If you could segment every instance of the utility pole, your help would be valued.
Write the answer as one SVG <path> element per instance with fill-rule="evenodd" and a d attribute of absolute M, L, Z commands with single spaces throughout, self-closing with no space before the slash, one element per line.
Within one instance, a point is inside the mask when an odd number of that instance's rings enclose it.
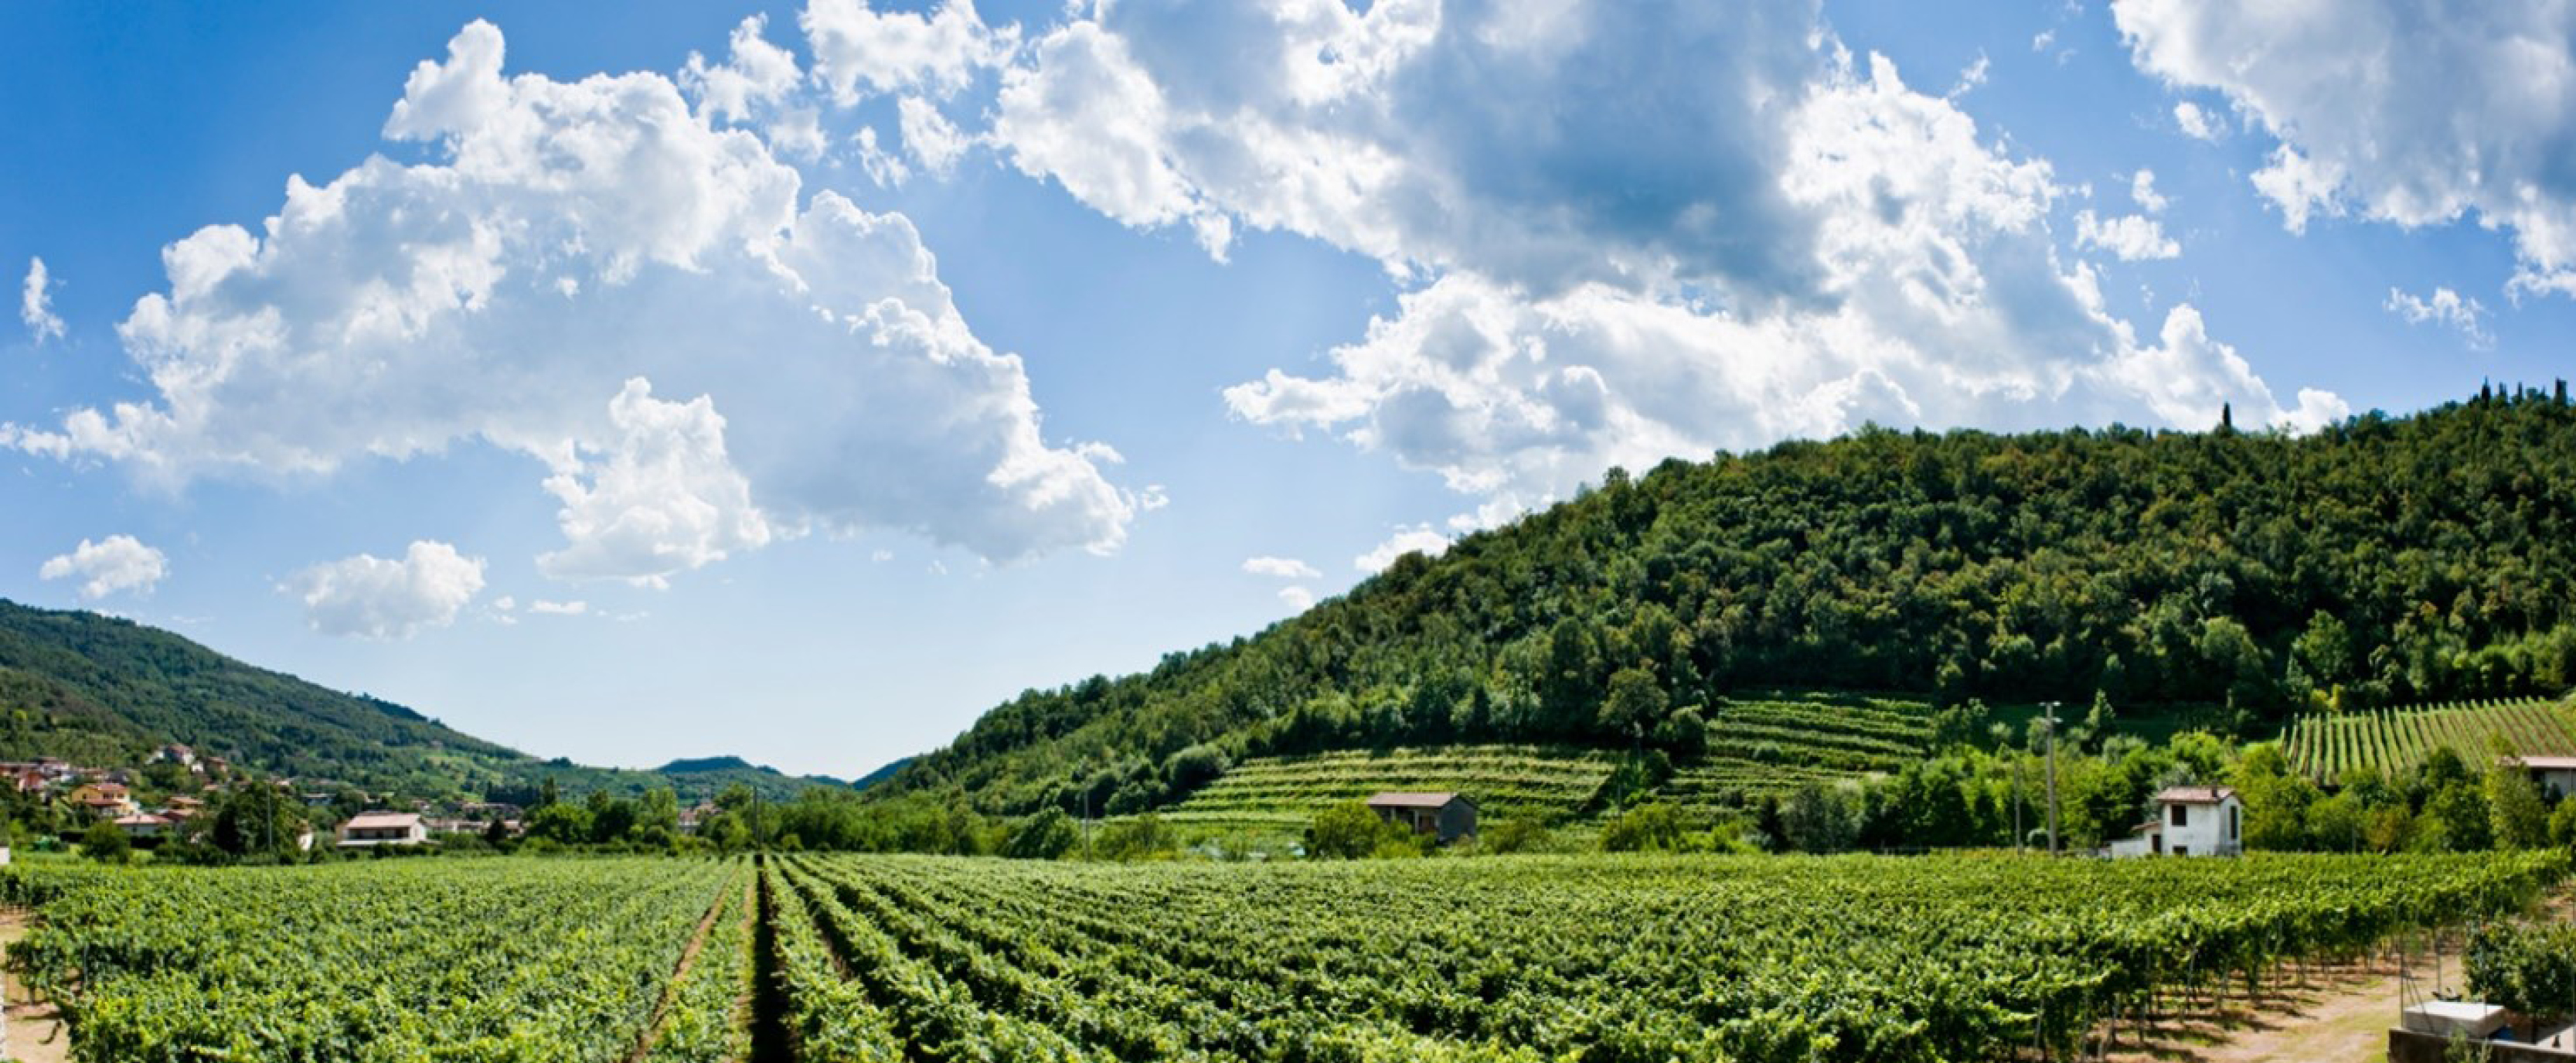
<path fill-rule="evenodd" d="M 1091 791 L 1087 785 L 1084 791 L 1083 820 L 1083 839 L 1085 859 L 1088 863 L 1094 859 L 1091 837 Z"/>
<path fill-rule="evenodd" d="M 2059 821 L 2059 805 L 2057 783 L 2057 733 L 2059 721 L 2056 714 L 2061 703 L 2054 701 L 2042 702 L 2043 718 L 2048 735 L 2047 754 L 2048 823 L 2049 852 L 2052 857 L 2060 854 Z"/>
<path fill-rule="evenodd" d="M 2022 761 L 2016 754 L 2013 758 L 2013 787 L 2012 791 L 2013 837 L 2016 853 L 2026 850 L 2026 835 L 2023 829 L 2022 815 L 2023 805 Z"/>

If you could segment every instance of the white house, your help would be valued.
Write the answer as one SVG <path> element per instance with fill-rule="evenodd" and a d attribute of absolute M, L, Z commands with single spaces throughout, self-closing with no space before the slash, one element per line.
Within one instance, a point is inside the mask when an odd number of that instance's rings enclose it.
<path fill-rule="evenodd" d="M 2576 756 L 2526 755 L 2507 759 L 2507 763 L 2518 763 L 2553 800 L 2576 794 Z"/>
<path fill-rule="evenodd" d="M 341 847 L 364 847 L 386 845 L 420 845 L 428 841 L 428 830 L 422 816 L 417 813 L 363 812 L 344 823 L 339 827 L 337 844 Z"/>
<path fill-rule="evenodd" d="M 2180 786 L 2163 789 L 2155 797 L 2157 812 L 2155 818 L 2141 826 L 2139 835 L 2111 843 L 2110 850 L 2113 858 L 2158 855 L 2187 856 L 2234 856 L 2242 852 L 2243 804 L 2233 788 L 2222 786 Z"/>

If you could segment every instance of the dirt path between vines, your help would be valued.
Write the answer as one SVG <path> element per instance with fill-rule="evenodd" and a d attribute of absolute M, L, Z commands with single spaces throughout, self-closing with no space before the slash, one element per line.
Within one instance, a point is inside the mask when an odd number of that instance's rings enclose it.
<path fill-rule="evenodd" d="M 0 988 L 0 1000 L 5 1000 L 6 1058 L 14 1063 L 63 1063 L 69 1059 L 69 1040 L 57 1011 L 51 1003 L 39 1000 L 12 971 L 7 974 L 4 988 Z M 30 914 L 22 910 L 0 911 L 0 948 L 13 946 L 26 935 L 30 921 Z"/>
<path fill-rule="evenodd" d="M 677 998 L 719 914 L 725 908 L 729 893 L 739 890 L 734 884 L 739 878 L 729 878 L 696 926 L 638 1042 L 627 1058 L 627 1063 L 640 1063 L 647 1058 L 669 1020 L 669 1010 Z"/>
<path fill-rule="evenodd" d="M 2372 961 L 2311 970 L 2305 979 L 2290 978 L 2290 984 L 2268 988 L 2260 999 L 2250 1003 L 2239 993 L 2215 1009 L 2206 1006 L 2150 1021 L 2144 1047 L 2138 1045 L 2138 1031 L 2126 1022 L 2119 1027 L 2120 1047 L 2108 1057 L 2117 1063 L 2382 1063 L 2389 1029 L 2397 1022 L 2404 982 L 2396 959 L 2381 955 Z M 2433 956 L 2420 951 L 2405 960 L 2418 992 L 2429 992 L 2436 983 Z M 2456 938 L 2441 967 L 2441 981 L 2456 991 L 2461 975 Z"/>

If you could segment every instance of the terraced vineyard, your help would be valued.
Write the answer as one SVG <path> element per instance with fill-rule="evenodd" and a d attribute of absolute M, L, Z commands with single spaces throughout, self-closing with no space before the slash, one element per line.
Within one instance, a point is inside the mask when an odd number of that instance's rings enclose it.
<path fill-rule="evenodd" d="M 2552 700 L 2529 699 L 2410 707 L 2351 714 L 2312 713 L 2296 719 L 2285 736 L 2284 751 L 2294 769 L 2322 782 L 2333 782 L 2349 769 L 2362 768 L 2394 777 L 2414 767 L 2435 748 L 2449 748 L 2473 765 L 2484 763 L 2499 745 L 2519 755 L 2576 755 L 2576 725 L 2566 704 Z"/>
<path fill-rule="evenodd" d="M 1712 719 L 1707 757 L 1680 764 L 1657 796 L 1691 811 L 1709 815 L 1813 783 L 1829 783 L 1873 772 L 1894 772 L 1927 756 L 1931 740 L 1930 706 L 1918 701 L 1850 695 L 1800 695 L 1730 701 Z"/>
<path fill-rule="evenodd" d="M 1166 819 L 1183 823 L 1259 823 L 1301 826 L 1323 807 L 1389 790 L 1454 791 L 1470 795 L 1486 817 L 1532 818 L 1555 823 L 1574 816 L 1588 804 L 1616 766 L 1609 754 L 1523 746 L 1466 746 L 1437 748 L 1339 752 L 1304 757 L 1251 759 L 1163 814 Z"/>
<path fill-rule="evenodd" d="M 739 1006 L 751 958 L 750 863 L 634 859 L 590 861 L 382 861 L 309 868 L 208 869 L 12 868 L 0 881 L 9 903 L 36 905 L 43 923 L 9 953 L 27 983 L 62 1003 L 78 1059 L 119 1061 L 282 1060 L 488 1060 L 707 1063 L 747 1058 L 750 1016 Z"/>
<path fill-rule="evenodd" d="M 1546 858 L 1281 865 L 1088 865 L 895 857 L 799 857 L 772 863 L 763 875 L 796 1058 L 812 1060 L 1492 1060 L 1921 1061 L 1993 1057 L 2042 1045 L 2068 1058 L 2088 1031 L 2164 990 L 2257 985 L 2283 957 L 2366 945 L 2400 929 L 2522 908 L 2569 869 L 2566 853 L 2442 857 L 2280 857 L 2227 861 L 2054 862 L 2036 858 Z"/>

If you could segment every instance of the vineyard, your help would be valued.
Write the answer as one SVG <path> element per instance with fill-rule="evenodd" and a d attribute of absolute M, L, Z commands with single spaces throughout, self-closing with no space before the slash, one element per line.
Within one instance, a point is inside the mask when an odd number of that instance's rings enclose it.
<path fill-rule="evenodd" d="M 2490 758 L 2499 747 L 2518 755 L 2576 755 L 2576 730 L 2563 703 L 2536 699 L 2411 707 L 2350 714 L 2308 714 L 2297 719 L 2285 735 L 2284 751 L 2295 770 L 2321 782 L 2333 782 L 2349 770 L 2361 769 L 2395 777 L 2414 767 L 2436 748 L 2448 748 L 2474 766 Z"/>
<path fill-rule="evenodd" d="M 1384 791 L 1456 791 L 1473 797 L 1485 817 L 1564 823 L 1597 806 L 1596 797 L 1617 766 L 1616 753 L 1507 744 L 1416 749 L 1366 750 L 1248 760 L 1180 803 L 1160 811 L 1162 818 L 1179 824 L 1297 830 L 1327 806 Z M 1928 707 L 1921 702 L 1847 695 L 1785 695 L 1728 701 L 1711 715 L 1705 756 L 1684 758 L 1655 796 L 1687 808 L 1713 813 L 1813 783 L 1829 783 L 1870 773 L 1898 771 L 1927 755 L 1931 736 Z"/>
<path fill-rule="evenodd" d="M 782 856 L 761 861 L 400 861 L 282 870 L 20 869 L 0 877 L 16 902 L 34 902 L 42 922 L 13 958 L 29 981 L 63 1002 L 77 1058 L 93 1060 L 833 1061 L 1100 1060 L 1929 1060 L 1983 1058 L 2034 1047 L 2063 1052 L 2166 991 L 2254 985 L 2281 959 L 2361 948 L 2402 930 L 2521 909 L 2570 869 L 2564 852 L 2450 857 L 2271 857 L 2233 861 L 2057 862 L 2006 857 L 1804 858 L 1538 857 L 1277 865 L 1109 865 L 916 857 Z"/>
<path fill-rule="evenodd" d="M 11 903 L 34 904 L 43 923 L 11 956 L 26 981 L 62 1002 L 77 1058 L 90 1060 L 651 1061 L 658 1063 L 920 1060 L 1928 1060 L 1987 1057 L 2020 1045 L 2064 1050 L 2163 991 L 2250 984 L 2281 959 L 2361 948 L 2399 931 L 2520 909 L 2570 870 L 2565 853 L 2441 857 L 2271 857 L 2238 861 L 2056 862 L 2007 858 L 1543 858 L 1278 865 L 1102 865 L 915 857 L 789 856 L 751 861 L 396 861 L 301 869 L 125 870 L 54 866 L 0 874 Z"/>
<path fill-rule="evenodd" d="M 747 1058 L 747 1017 L 736 1013 L 751 965 L 752 869 L 748 862 L 633 860 L 572 862 L 372 862 L 311 868 L 126 870 L 84 866 L 13 869 L 0 881 L 10 903 L 35 905 L 44 924 L 9 952 L 24 981 L 61 1003 L 79 1059 L 139 1063 L 215 1060 L 425 1060 L 706 1063 Z"/>
<path fill-rule="evenodd" d="M 1301 827 L 1323 807 L 1389 790 L 1454 791 L 1471 794 L 1485 815 L 1559 821 L 1579 813 L 1614 770 L 1614 761 L 1602 753 L 1521 746 L 1468 746 L 1437 749 L 1339 752 L 1306 757 L 1250 759 L 1163 814 L 1176 822 L 1266 822 Z"/>

